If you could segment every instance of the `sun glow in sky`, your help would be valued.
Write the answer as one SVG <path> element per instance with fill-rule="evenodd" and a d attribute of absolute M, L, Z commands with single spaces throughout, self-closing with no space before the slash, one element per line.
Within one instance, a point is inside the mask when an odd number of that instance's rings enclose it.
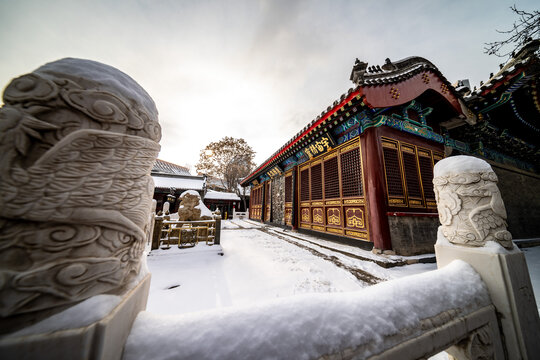
<path fill-rule="evenodd" d="M 244 138 L 256 152 L 255 163 L 260 164 L 351 87 L 349 76 L 356 57 L 372 65 L 383 64 L 386 57 L 396 60 L 411 56 L 422 56 L 434 63 L 450 82 L 467 78 L 475 85 L 488 79 L 490 72 L 496 72 L 503 59 L 483 54 L 484 42 L 502 39 L 496 31 L 510 28 L 515 17 L 508 8 L 515 3 L 521 10 L 535 10 L 535 1 L 450 1 L 428 0 L 394 1 L 286 0 L 202 1 L 126 0 L 120 1 L 0 0 L 0 87 L 4 88 L 12 78 L 32 71 L 45 63 L 65 57 L 87 58 L 114 66 L 134 78 L 153 97 L 159 111 L 163 135 L 159 158 L 183 165 L 195 165 L 203 148 L 210 142 L 228 136 Z"/>

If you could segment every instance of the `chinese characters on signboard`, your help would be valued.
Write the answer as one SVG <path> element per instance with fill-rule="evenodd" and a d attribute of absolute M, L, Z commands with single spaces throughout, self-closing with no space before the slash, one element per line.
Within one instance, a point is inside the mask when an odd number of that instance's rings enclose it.
<path fill-rule="evenodd" d="M 321 137 L 308 145 L 302 150 L 310 159 L 325 152 L 331 149 L 335 144 L 332 138 L 327 134 Z"/>
<path fill-rule="evenodd" d="M 267 173 L 267 175 L 271 178 L 272 178 L 277 175 L 279 175 L 283 172 L 282 171 L 278 166 L 274 166 L 274 167 L 270 169 Z"/>

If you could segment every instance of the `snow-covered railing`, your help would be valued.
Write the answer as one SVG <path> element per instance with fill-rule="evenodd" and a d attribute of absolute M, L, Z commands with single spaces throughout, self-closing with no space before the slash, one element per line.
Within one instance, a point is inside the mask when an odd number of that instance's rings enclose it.
<path fill-rule="evenodd" d="M 192 221 L 166 220 L 161 216 L 155 216 L 154 221 L 151 249 L 154 250 L 159 248 L 160 244 L 164 239 L 166 235 L 164 231 L 165 227 L 180 227 L 184 225 L 189 225 L 193 227 L 204 226 L 215 229 L 215 233 L 213 243 L 216 244 L 220 244 L 221 224 L 221 217 L 218 215 L 211 220 L 196 220 Z"/>
<path fill-rule="evenodd" d="M 248 211 L 242 212 L 238 212 L 233 209 L 233 219 L 242 219 L 247 218 L 249 213 Z"/>
<path fill-rule="evenodd" d="M 124 359 L 166 358 L 187 359 L 286 359 L 423 359 L 445 350 L 458 359 L 531 359 L 540 352 L 540 322 L 524 257 L 511 240 L 511 235 L 506 229 L 506 212 L 496 183 L 498 179 L 487 162 L 469 157 L 453 157 L 439 162 L 434 169 L 434 184 L 441 224 L 435 248 L 439 270 L 386 282 L 352 293 L 314 294 L 278 300 L 247 308 L 229 308 L 175 317 L 163 317 L 143 312 L 137 318 L 124 350 Z M 169 334 L 181 334 L 181 341 L 171 342 Z"/>
<path fill-rule="evenodd" d="M 442 269 L 376 285 L 359 292 L 305 295 L 271 301 L 265 304 L 250 307 L 221 309 L 176 317 L 155 315 L 144 312 L 139 315 L 133 327 L 124 351 L 124 359 L 172 358 L 182 359 L 319 359 L 329 355 L 333 358 L 381 358 L 414 359 L 430 356 L 470 337 L 471 332 L 480 331 L 498 335 L 497 319 L 487 290 L 480 277 L 472 267 L 461 261 L 456 261 Z M 501 351 L 500 339 L 490 335 L 491 342 Z M 178 334 L 178 341 L 172 341 L 169 334 Z"/>
<path fill-rule="evenodd" d="M 145 238 L 153 232 L 148 222 L 151 196 L 148 190 L 151 166 L 157 156 L 160 130 L 153 100 L 129 76 L 110 66 L 82 59 L 62 59 L 14 80 L 4 91 L 5 105 L 0 109 L 12 125 L 7 132 L 33 127 L 57 140 L 43 155 L 22 151 L 19 136 L 4 136 L 0 141 L 5 151 L 0 176 L 11 194 L 21 189 L 36 196 L 26 197 L 40 209 L 9 201 L 0 217 L 3 228 L 2 264 L 0 302 L 0 354 L 2 359 L 165 359 L 259 359 L 263 358 L 284 359 L 421 359 L 451 346 L 448 351 L 459 359 L 532 359 L 540 353 L 540 321 L 523 254 L 514 245 L 506 228 L 506 212 L 496 185 L 497 177 L 486 162 L 468 157 L 453 157 L 436 163 L 434 183 L 441 225 L 435 248 L 439 270 L 375 285 L 358 292 L 306 295 L 275 300 L 255 306 L 163 317 L 140 311 L 145 308 L 150 282 L 143 254 Z M 28 108 L 29 102 L 48 109 L 51 116 L 37 120 Z M 64 131 L 65 124 L 54 120 L 70 114 L 69 132 Z M 67 186 L 51 186 L 51 192 L 42 192 L 46 180 Z M 221 217 L 216 215 L 216 243 L 219 238 Z M 161 234 L 161 217 L 152 234 Z M 109 187 L 95 186 L 109 178 Z M 66 208 L 66 198 L 78 206 Z M 33 166 L 21 168 L 29 159 Z M 133 196 L 123 199 L 128 189 Z M 114 131 L 110 131 L 110 123 L 116 123 Z M 75 173 L 81 181 L 72 182 Z M 120 125 L 117 119 L 128 119 Z"/>

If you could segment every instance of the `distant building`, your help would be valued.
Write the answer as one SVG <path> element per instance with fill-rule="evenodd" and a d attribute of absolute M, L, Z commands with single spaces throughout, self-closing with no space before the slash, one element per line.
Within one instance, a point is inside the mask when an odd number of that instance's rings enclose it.
<path fill-rule="evenodd" d="M 498 175 L 501 191 L 507 205 L 509 228 L 516 238 L 540 237 L 540 109 L 537 86 L 540 70 L 538 55 L 539 41 L 535 40 L 526 45 L 479 89 L 470 89 L 466 80 L 453 86 L 431 62 L 418 56 L 392 62 L 388 58 L 383 66 L 372 66 L 357 60 L 349 77 L 356 86 L 342 95 L 241 182 L 251 188 L 250 219 L 288 226 L 294 229 L 367 248 L 390 250 L 406 255 L 432 251 L 439 222 L 432 182 L 434 164 L 446 156 L 465 154 L 481 157 L 489 161 Z"/>
<path fill-rule="evenodd" d="M 204 198 L 206 187 L 206 176 L 195 176 L 191 175 L 188 169 L 179 165 L 174 164 L 163 160 L 157 159 L 151 172 L 151 175 L 155 183 L 154 198 L 157 202 L 157 211 L 162 210 L 164 202 L 168 201 L 171 203 L 170 208 L 171 213 L 177 212 L 179 204 L 179 197 L 185 190 L 195 190 Z"/>
<path fill-rule="evenodd" d="M 239 199 L 234 206 L 236 210 L 242 212 L 246 211 L 249 205 L 250 197 L 250 189 L 238 185 L 238 191 L 240 195 L 234 193 L 235 197 Z M 227 192 L 226 188 L 224 187 L 222 182 L 219 178 L 211 176 L 207 176 L 207 189 L 226 194 L 234 194 Z M 225 200 L 228 195 L 223 195 Z M 243 199 L 245 197 L 245 205 Z M 230 209 L 232 210 L 232 206 Z M 229 205 L 233 206 L 232 204 Z"/>
<path fill-rule="evenodd" d="M 241 200 L 239 196 L 235 193 L 224 192 L 220 192 L 212 190 L 208 190 L 204 198 L 204 204 L 212 211 L 219 209 L 224 219 L 230 218 L 232 217 L 233 209 L 236 209 L 236 211 L 245 211 L 242 207 Z"/>

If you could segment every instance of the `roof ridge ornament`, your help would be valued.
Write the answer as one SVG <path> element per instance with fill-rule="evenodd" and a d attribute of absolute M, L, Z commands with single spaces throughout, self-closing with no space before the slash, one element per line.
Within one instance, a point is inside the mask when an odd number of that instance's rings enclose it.
<path fill-rule="evenodd" d="M 365 75 L 368 64 L 367 62 L 362 62 L 357 57 L 350 76 L 350 80 L 354 83 L 358 85 L 362 84 L 364 80 L 364 75 Z"/>

